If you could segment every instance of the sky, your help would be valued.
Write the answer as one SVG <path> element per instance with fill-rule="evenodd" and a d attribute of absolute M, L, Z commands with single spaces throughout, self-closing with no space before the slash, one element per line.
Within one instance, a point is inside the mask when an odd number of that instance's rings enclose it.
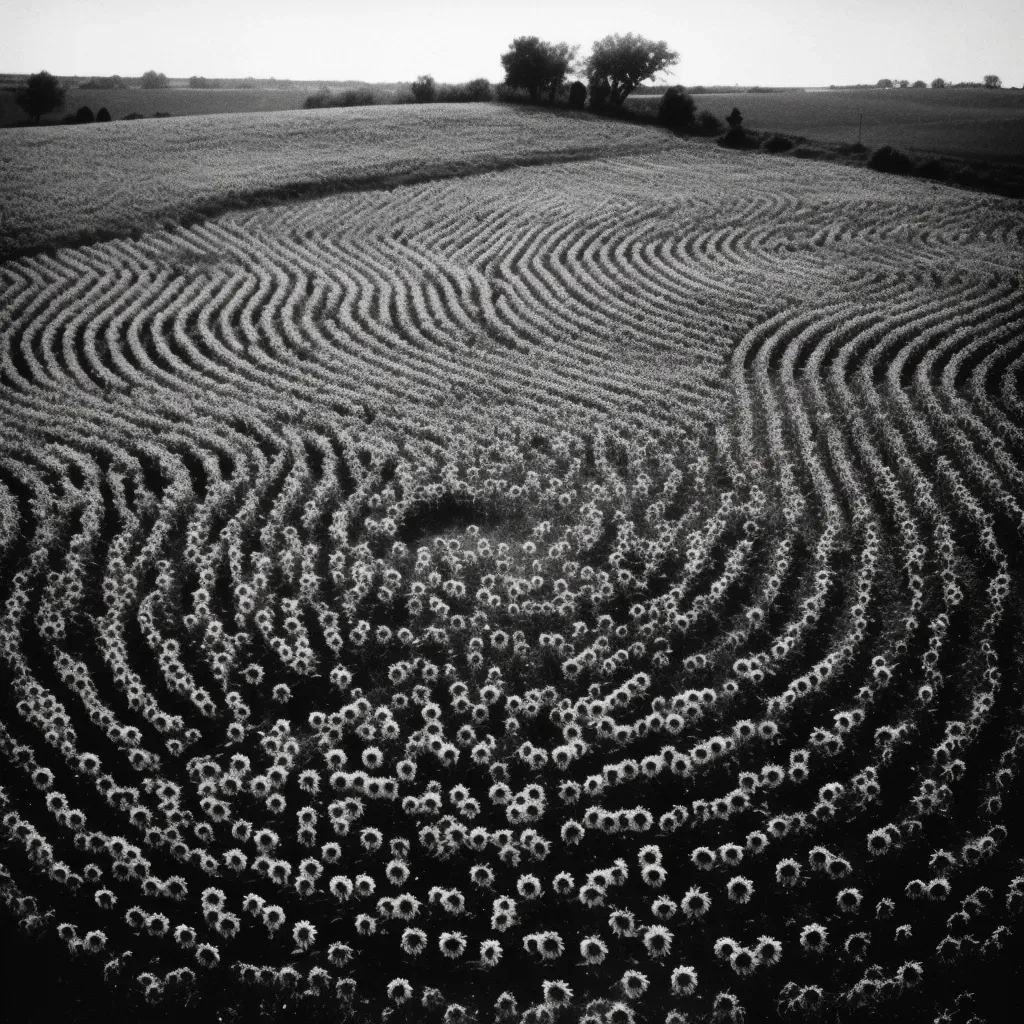
<path fill-rule="evenodd" d="M 980 80 L 987 74 L 998 74 L 1006 86 L 1024 86 L 1024 2 L 1020 0 L 813 0 L 716 0 L 687 4 L 674 0 L 627 0 L 613 5 L 597 0 L 485 0 L 425 3 L 404 0 L 203 0 L 26 0 L 7 6 L 0 35 L 0 72 L 138 76 L 151 68 L 172 77 L 270 77 L 309 80 L 407 81 L 428 73 L 440 81 L 463 81 L 478 77 L 499 81 L 503 74 L 499 59 L 514 37 L 527 34 L 578 45 L 583 56 L 595 40 L 612 33 L 634 32 L 668 43 L 681 59 L 660 81 L 697 85 L 817 86 L 874 82 L 881 78 Z"/>

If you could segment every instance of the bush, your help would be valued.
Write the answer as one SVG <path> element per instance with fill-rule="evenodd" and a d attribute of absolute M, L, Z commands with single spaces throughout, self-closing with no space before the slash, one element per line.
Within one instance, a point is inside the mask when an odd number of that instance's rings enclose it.
<path fill-rule="evenodd" d="M 150 70 L 143 74 L 141 80 L 141 88 L 146 89 L 161 89 L 168 88 L 169 82 L 166 74 L 160 73 Z"/>
<path fill-rule="evenodd" d="M 568 102 L 569 106 L 574 109 L 582 110 L 585 104 L 587 96 L 587 89 L 583 82 L 578 81 L 574 81 L 569 89 Z"/>
<path fill-rule="evenodd" d="M 412 84 L 411 88 L 414 100 L 418 103 L 431 103 L 436 101 L 438 92 L 436 83 L 432 76 L 428 75 L 422 75 Z"/>
<path fill-rule="evenodd" d="M 153 113 L 152 118 L 167 118 L 171 117 L 171 112 L 158 112 Z"/>
<path fill-rule="evenodd" d="M 449 103 L 488 102 L 494 97 L 490 82 L 486 79 L 480 78 L 465 83 L 455 84 L 443 84 L 438 87 L 436 101 Z"/>
<path fill-rule="evenodd" d="M 317 109 L 341 107 L 367 106 L 375 104 L 375 98 L 371 89 L 352 89 L 336 94 L 324 87 L 307 98 L 304 103 L 304 109 Z"/>
<path fill-rule="evenodd" d="M 81 106 L 74 116 L 75 123 L 82 124 L 92 123 L 95 121 L 95 117 L 90 107 L 86 106 Z"/>
<path fill-rule="evenodd" d="M 124 116 L 123 120 L 127 121 L 131 121 L 144 118 L 143 114 L 136 112 L 132 112 Z"/>
<path fill-rule="evenodd" d="M 868 166 L 878 171 L 895 174 L 908 174 L 915 168 L 909 156 L 896 148 L 889 146 L 883 146 L 874 152 L 868 162 Z"/>
<path fill-rule="evenodd" d="M 101 107 L 99 111 L 97 112 L 95 120 L 101 123 L 110 122 L 112 119 L 108 109 L 105 107 Z"/>
<path fill-rule="evenodd" d="M 789 139 L 783 136 L 776 135 L 766 140 L 763 146 L 764 150 L 770 153 L 780 153 L 790 151 L 793 147 L 793 142 Z"/>
<path fill-rule="evenodd" d="M 726 119 L 726 123 L 732 128 L 738 128 L 742 123 L 743 117 L 738 108 L 734 107 L 729 115 Z"/>
<path fill-rule="evenodd" d="M 749 137 L 741 126 L 736 126 L 729 129 L 718 141 L 719 145 L 727 148 L 738 149 L 749 149 L 756 145 L 756 142 Z"/>
<path fill-rule="evenodd" d="M 682 86 L 672 86 L 663 94 L 658 111 L 658 122 L 663 125 L 675 131 L 691 131 L 695 125 L 696 109 L 695 102 Z"/>
<path fill-rule="evenodd" d="M 699 113 L 696 120 L 696 127 L 699 134 L 708 136 L 717 135 L 721 133 L 723 129 L 723 125 L 719 118 L 710 112 L 705 110 Z"/>
<path fill-rule="evenodd" d="M 599 78 L 592 81 L 589 89 L 590 103 L 590 109 L 596 111 L 602 110 L 606 105 L 611 94 L 611 88 L 607 81 L 603 78 Z"/>

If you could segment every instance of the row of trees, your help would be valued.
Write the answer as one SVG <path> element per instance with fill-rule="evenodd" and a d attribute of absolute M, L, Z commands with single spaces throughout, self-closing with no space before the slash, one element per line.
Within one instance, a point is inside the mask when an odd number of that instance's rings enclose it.
<path fill-rule="evenodd" d="M 936 89 L 949 87 L 953 88 L 980 87 L 995 89 L 1003 87 L 999 75 L 986 75 L 981 83 L 968 82 L 952 84 L 940 77 L 933 79 L 931 83 L 931 88 Z M 905 79 L 894 79 L 882 78 L 878 82 L 876 87 L 885 89 L 900 88 L 927 88 L 927 83 L 922 80 L 911 82 Z"/>
<path fill-rule="evenodd" d="M 545 92 L 552 100 L 570 74 L 578 74 L 587 79 L 588 86 L 570 92 L 570 102 L 581 106 L 589 86 L 590 106 L 595 109 L 607 106 L 618 108 L 641 83 L 654 77 L 676 63 L 680 56 L 663 41 L 654 41 L 632 33 L 624 35 L 610 35 L 594 43 L 590 56 L 578 60 L 578 47 L 563 42 L 550 43 L 533 36 L 517 37 L 501 59 L 507 87 L 524 89 L 535 103 Z"/>

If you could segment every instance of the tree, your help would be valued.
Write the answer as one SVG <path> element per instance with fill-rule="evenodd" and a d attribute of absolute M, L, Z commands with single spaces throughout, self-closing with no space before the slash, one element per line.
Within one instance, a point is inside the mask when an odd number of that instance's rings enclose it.
<path fill-rule="evenodd" d="M 892 79 L 884 78 L 878 81 L 877 87 L 881 89 L 890 89 L 894 87 L 894 83 Z"/>
<path fill-rule="evenodd" d="M 592 96 L 596 82 L 603 82 L 609 87 L 607 103 L 619 108 L 631 92 L 642 82 L 651 78 L 675 64 L 679 59 L 679 54 L 669 49 L 665 41 L 655 42 L 633 33 L 624 36 L 610 35 L 596 42 L 584 67 L 591 84 Z"/>
<path fill-rule="evenodd" d="M 578 49 L 566 43 L 547 43 L 534 36 L 523 36 L 515 39 L 506 53 L 502 55 L 501 62 L 505 72 L 505 84 L 512 88 L 525 88 L 533 102 L 537 102 L 542 90 L 548 90 L 552 99 L 570 70 Z"/>
<path fill-rule="evenodd" d="M 436 83 L 433 77 L 429 75 L 422 75 L 413 83 L 411 88 L 414 99 L 417 103 L 431 103 L 435 101 L 437 96 L 437 88 Z"/>
<path fill-rule="evenodd" d="M 903 79 L 896 82 L 897 86 L 902 89 L 911 87 L 909 80 Z"/>
<path fill-rule="evenodd" d="M 96 115 L 96 122 L 110 122 L 112 118 L 107 108 L 102 106 Z"/>
<path fill-rule="evenodd" d="M 167 75 L 151 70 L 144 73 L 141 80 L 141 87 L 144 89 L 163 89 L 168 87 L 169 83 Z"/>
<path fill-rule="evenodd" d="M 726 123 L 730 125 L 733 128 L 737 128 L 742 124 L 743 118 L 738 108 L 734 107 L 731 113 L 726 119 Z"/>
<path fill-rule="evenodd" d="M 997 89 L 1001 88 L 1002 84 L 1000 77 L 997 75 L 986 75 L 984 78 L 984 87 L 992 89 Z"/>
<path fill-rule="evenodd" d="M 919 89 L 926 88 L 927 84 L 924 80 L 917 80 L 912 83 L 912 88 Z"/>
<path fill-rule="evenodd" d="M 938 89 L 945 88 L 947 83 L 943 78 L 939 77 L 934 79 L 931 83 L 931 88 Z"/>
<path fill-rule="evenodd" d="M 66 90 L 54 76 L 44 70 L 29 76 L 24 85 L 15 95 L 15 102 L 36 124 L 42 116 L 62 107 L 65 101 Z"/>

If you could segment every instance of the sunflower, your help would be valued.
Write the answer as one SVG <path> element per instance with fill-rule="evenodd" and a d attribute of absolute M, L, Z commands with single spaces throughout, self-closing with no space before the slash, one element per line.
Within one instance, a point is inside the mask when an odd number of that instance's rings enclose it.
<path fill-rule="evenodd" d="M 698 976 L 696 970 L 690 966 L 678 966 L 672 971 L 670 980 L 672 990 L 676 995 L 691 996 L 698 986 Z"/>

